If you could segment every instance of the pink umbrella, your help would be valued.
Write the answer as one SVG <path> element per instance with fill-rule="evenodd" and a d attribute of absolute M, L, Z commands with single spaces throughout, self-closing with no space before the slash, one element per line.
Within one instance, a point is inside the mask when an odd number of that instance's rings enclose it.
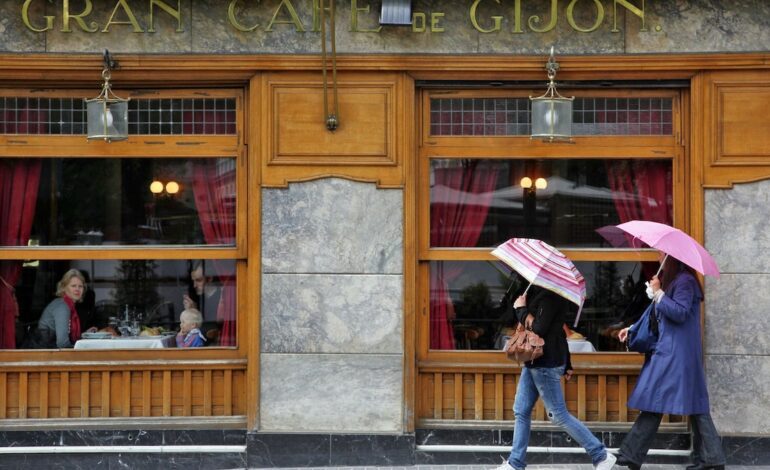
<path fill-rule="evenodd" d="M 604 238 L 612 247 L 621 248 L 641 248 L 642 246 L 641 240 L 635 238 L 615 225 L 607 225 L 593 230 Z"/>
<path fill-rule="evenodd" d="M 635 220 L 617 225 L 617 227 L 652 247 L 675 258 L 703 274 L 719 277 L 720 273 L 717 264 L 708 252 L 694 239 L 682 231 L 669 225 L 648 221 Z"/>
<path fill-rule="evenodd" d="M 545 242 L 536 239 L 512 238 L 493 250 L 492 254 L 521 275 L 530 282 L 530 286 L 534 284 L 549 290 L 578 305 L 579 309 L 575 323 L 577 325 L 586 295 L 585 281 L 582 275 L 568 258 L 558 250 Z"/>

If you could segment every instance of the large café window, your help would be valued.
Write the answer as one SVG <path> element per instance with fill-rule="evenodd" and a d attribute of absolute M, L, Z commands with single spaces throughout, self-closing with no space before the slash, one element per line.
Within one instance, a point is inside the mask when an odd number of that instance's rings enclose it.
<path fill-rule="evenodd" d="M 421 168 L 428 208 L 422 212 L 429 221 L 421 225 L 423 245 L 422 264 L 428 284 L 429 322 L 423 324 L 427 350 L 498 350 L 513 325 L 512 301 L 526 288 L 527 282 L 488 254 L 491 249 L 512 237 L 537 238 L 569 252 L 586 280 L 587 297 L 579 324 L 573 327 L 577 306 L 568 315 L 570 350 L 580 352 L 625 351 L 617 337 L 618 330 L 636 320 L 645 307 L 644 281 L 651 277 L 657 267 L 643 247 L 602 228 L 638 218 L 669 224 L 674 224 L 675 192 L 673 182 L 677 152 L 673 143 L 674 95 L 654 96 L 647 93 L 639 97 L 577 97 L 574 108 L 573 131 L 579 144 L 552 146 L 516 141 L 515 137 L 529 135 L 529 100 L 525 97 L 501 97 L 477 98 L 467 92 L 459 92 L 457 98 L 439 94 L 425 98 L 430 111 L 426 132 L 436 147 L 424 152 Z M 656 152 L 638 149 L 656 146 Z"/>
<path fill-rule="evenodd" d="M 241 99 L 236 91 L 206 98 L 169 92 L 169 98 L 136 98 L 130 101 L 130 137 L 128 143 L 102 144 L 101 156 L 85 138 L 85 111 L 82 99 L 69 96 L 29 97 L 11 89 L 0 92 L 0 138 L 5 138 L 0 161 L 0 321 L 0 349 L 120 349 L 142 345 L 151 348 L 186 346 L 227 347 L 237 346 L 237 266 L 238 151 L 221 152 L 222 142 L 236 141 Z M 82 294 L 72 297 L 58 283 L 75 269 L 86 283 Z M 8 142 L 21 140 L 32 145 L 43 143 L 52 155 L 25 156 Z M 200 341 L 177 342 L 184 310 L 200 312 L 185 315 L 186 322 L 197 328 Z M 155 147 L 166 138 L 172 139 L 169 154 L 159 154 Z M 211 138 L 216 144 L 207 150 L 204 142 Z M 132 136 L 153 136 L 150 142 Z M 67 336 L 57 335 L 65 327 Z"/>

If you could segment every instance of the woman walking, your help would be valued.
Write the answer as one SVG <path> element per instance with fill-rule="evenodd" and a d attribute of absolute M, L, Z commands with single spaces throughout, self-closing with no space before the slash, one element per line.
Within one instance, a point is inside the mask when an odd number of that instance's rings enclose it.
<path fill-rule="evenodd" d="M 519 382 L 514 403 L 515 424 L 512 451 L 507 460 L 495 470 L 523 470 L 526 466 L 526 455 L 529 439 L 532 411 L 538 398 L 542 398 L 550 420 L 564 430 L 579 444 L 584 447 L 596 469 L 607 470 L 612 468 L 616 459 L 583 423 L 568 412 L 561 387 L 560 379 L 564 374 L 568 381 L 573 371 L 569 360 L 569 353 L 563 326 L 568 305 L 565 299 L 547 290 L 531 286 L 531 300 L 528 305 L 526 294 L 518 297 L 514 304 L 517 318 L 523 325 L 528 326 L 545 341 L 543 356 L 533 361 L 525 363 Z"/>
<path fill-rule="evenodd" d="M 621 444 L 617 464 L 638 470 L 642 465 L 660 424 L 663 414 L 688 415 L 691 424 L 693 444 L 692 465 L 688 466 L 687 470 L 724 470 L 725 459 L 720 438 L 710 416 L 708 395 L 702 361 L 701 331 L 700 326 L 702 290 L 691 268 L 672 257 L 665 258 L 663 253 L 659 253 L 659 259 L 663 265 L 660 280 L 656 275 L 649 283 L 651 288 L 648 292 L 655 304 L 653 312 L 658 321 L 658 340 L 654 351 L 646 355 L 645 362 L 634 390 L 627 405 L 641 411 L 631 430 Z M 628 327 L 619 332 L 619 341 L 627 341 Z"/>

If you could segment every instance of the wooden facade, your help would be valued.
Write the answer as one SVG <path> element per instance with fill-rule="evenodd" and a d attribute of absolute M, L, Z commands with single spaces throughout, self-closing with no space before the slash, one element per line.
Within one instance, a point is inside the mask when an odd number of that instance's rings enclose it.
<path fill-rule="evenodd" d="M 503 147 L 518 146 L 538 157 L 563 152 L 610 155 L 619 143 L 611 138 L 576 138 L 576 144 L 545 144 L 522 138 L 467 145 L 463 142 L 426 138 L 424 113 L 427 93 L 416 81 L 477 80 L 542 80 L 543 59 L 534 57 L 412 56 L 339 56 L 341 117 L 351 125 L 337 134 L 328 134 L 319 115 L 322 99 L 320 60 L 314 56 L 126 56 L 112 79 L 122 87 L 163 95 L 202 93 L 239 99 L 239 133 L 235 136 L 132 138 L 126 142 L 85 144 L 85 137 L 0 136 L 0 154 L 5 158 L 48 157 L 53 146 L 71 156 L 196 157 L 226 155 L 236 158 L 238 169 L 238 234 L 235 248 L 200 248 L 195 257 L 235 259 L 238 271 L 238 347 L 192 351 L 107 351 L 97 354 L 74 351 L 4 351 L 0 359 L 0 419 L 7 423 L 56 421 L 56 426 L 82 426 L 92 418 L 108 418 L 118 425 L 132 418 L 163 420 L 182 417 L 186 426 L 258 428 L 260 360 L 260 188 L 326 177 L 340 177 L 404 190 L 404 432 L 420 427 L 483 425 L 496 427 L 509 420 L 519 368 L 492 352 L 429 352 L 426 333 L 428 261 L 448 258 L 448 252 L 429 248 L 425 235 L 426 212 L 425 158 L 449 153 L 458 158 L 479 152 L 501 155 Z M 677 94 L 678 129 L 672 137 L 637 141 L 633 155 L 677 155 L 675 225 L 703 239 L 704 189 L 770 178 L 770 159 L 767 123 L 758 118 L 770 105 L 770 54 L 739 54 L 561 57 L 560 78 L 567 80 L 688 80 L 690 86 Z M 625 405 L 641 365 L 641 358 L 633 353 L 575 354 L 576 378 L 564 384 L 569 410 L 591 425 L 624 425 L 636 417 Z M 0 86 L 7 95 L 39 94 L 38 88 L 80 96 L 96 88 L 101 56 L 0 55 Z M 142 259 L 148 254 L 134 247 L 101 249 L 76 247 L 0 248 L 0 259 Z M 617 254 L 565 251 L 576 260 L 619 259 Z M 169 259 L 190 258 L 186 248 L 159 248 L 155 255 Z M 479 251 L 468 250 L 466 254 L 451 254 L 458 259 L 480 259 Z M 545 420 L 541 404 L 535 411 L 536 420 Z M 228 418 L 218 424 L 199 417 Z M 669 417 L 670 423 L 681 424 L 681 418 Z"/>

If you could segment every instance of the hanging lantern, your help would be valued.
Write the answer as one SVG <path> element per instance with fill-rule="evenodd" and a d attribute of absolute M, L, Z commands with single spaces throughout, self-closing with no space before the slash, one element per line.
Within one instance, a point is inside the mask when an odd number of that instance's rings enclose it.
<path fill-rule="evenodd" d="M 551 47 L 550 57 L 546 65 L 549 81 L 547 91 L 540 97 L 530 97 L 531 103 L 531 138 L 538 138 L 548 142 L 563 141 L 571 141 L 572 127 L 572 106 L 574 97 L 566 98 L 559 94 L 556 89 L 555 78 L 559 65 L 555 60 L 553 47 Z"/>
<path fill-rule="evenodd" d="M 102 72 L 103 82 L 101 93 L 95 98 L 85 100 L 87 109 L 87 140 L 101 139 L 108 142 L 124 140 L 128 138 L 128 99 L 124 99 L 117 96 L 112 92 L 110 80 L 111 76 L 111 71 L 118 63 L 110 58 L 109 51 L 105 50 L 104 55 L 104 67 Z"/>

